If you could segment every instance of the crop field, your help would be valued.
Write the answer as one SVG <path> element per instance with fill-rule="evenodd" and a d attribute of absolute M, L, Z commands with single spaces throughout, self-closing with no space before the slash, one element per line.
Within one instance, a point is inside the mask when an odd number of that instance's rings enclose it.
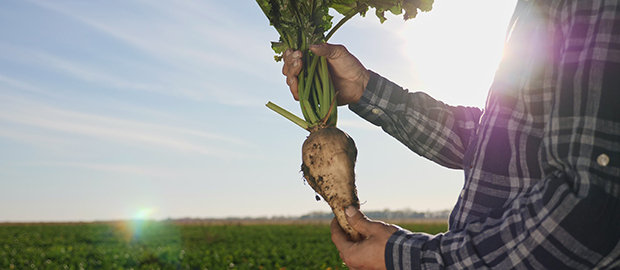
<path fill-rule="evenodd" d="M 329 224 L 182 224 L 170 222 L 140 221 L 131 222 L 63 224 L 6 224 L 0 226 L 0 269 L 256 269 L 346 269 L 339 257 L 337 250 L 331 241 Z M 425 222 L 414 224 L 398 224 L 402 227 L 414 231 L 421 231 L 433 234 L 446 231 L 448 226 L 444 223 Z"/>

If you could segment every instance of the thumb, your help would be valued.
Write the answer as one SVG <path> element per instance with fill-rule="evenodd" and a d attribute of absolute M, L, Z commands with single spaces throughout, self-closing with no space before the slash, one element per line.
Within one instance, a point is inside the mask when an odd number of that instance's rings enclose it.
<path fill-rule="evenodd" d="M 334 59 L 339 57 L 348 52 L 344 46 L 342 45 L 334 45 L 326 43 L 321 43 L 323 44 L 310 45 L 309 48 L 314 54 L 319 56 L 323 56 L 329 59 Z"/>
<path fill-rule="evenodd" d="M 365 236 L 369 236 L 369 229 L 371 222 L 366 218 L 364 214 L 360 212 L 358 208 L 352 205 L 345 208 L 345 213 L 347 218 L 347 222 L 349 223 L 354 230 Z"/>

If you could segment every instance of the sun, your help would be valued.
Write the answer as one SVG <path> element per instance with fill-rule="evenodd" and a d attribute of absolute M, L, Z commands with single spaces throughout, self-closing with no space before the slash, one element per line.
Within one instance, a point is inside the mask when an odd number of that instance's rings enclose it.
<path fill-rule="evenodd" d="M 428 93 L 435 98 L 451 105 L 462 105 L 483 107 L 496 70 L 501 60 L 508 26 L 515 1 L 493 1 L 485 0 L 478 4 L 486 7 L 482 13 L 469 3 L 452 1 L 437 2 L 433 11 L 420 15 L 412 25 L 406 27 L 400 34 L 402 39 L 407 40 L 402 53 L 408 57 L 413 71 L 419 79 L 413 83 L 415 88 L 409 90 L 420 90 Z"/>

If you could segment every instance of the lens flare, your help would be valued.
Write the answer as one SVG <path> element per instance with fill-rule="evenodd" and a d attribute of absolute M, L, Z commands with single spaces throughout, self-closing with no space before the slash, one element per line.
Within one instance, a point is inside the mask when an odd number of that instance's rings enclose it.
<path fill-rule="evenodd" d="M 153 208 L 145 208 L 140 210 L 139 210 L 134 217 L 134 220 L 144 220 L 149 218 L 149 216 L 156 210 Z"/>
<path fill-rule="evenodd" d="M 129 241 L 138 239 L 142 236 L 144 227 L 149 224 L 151 215 L 156 212 L 156 208 L 144 208 L 139 210 L 134 214 L 132 219 L 126 221 L 118 228 L 126 234 L 127 241 L 128 239 Z"/>

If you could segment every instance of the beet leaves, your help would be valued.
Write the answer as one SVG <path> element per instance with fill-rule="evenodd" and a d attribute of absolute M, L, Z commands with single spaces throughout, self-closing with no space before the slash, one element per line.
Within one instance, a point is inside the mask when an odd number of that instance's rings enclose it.
<path fill-rule="evenodd" d="M 364 16 L 370 8 L 374 8 L 376 15 L 382 24 L 386 19 L 385 12 L 389 11 L 396 15 L 404 13 L 403 18 L 407 20 L 416 16 L 419 11 L 429 11 L 432 7 L 433 0 L 256 0 L 260 7 L 280 36 L 279 41 L 272 43 L 272 48 L 277 55 L 275 57 L 276 61 L 281 61 L 283 52 L 288 49 L 301 50 L 303 56 L 302 60 L 303 64 L 302 70 L 298 77 L 298 85 L 301 110 L 305 120 L 298 117 L 270 102 L 267 106 L 307 130 L 316 126 L 335 126 L 337 121 L 337 110 L 333 104 L 335 99 L 335 90 L 330 78 L 326 59 L 312 54 L 309 50 L 309 45 L 327 42 L 332 35 L 347 21 L 357 14 Z M 344 16 L 335 26 L 331 25 L 333 17 L 329 14 L 330 8 Z"/>

